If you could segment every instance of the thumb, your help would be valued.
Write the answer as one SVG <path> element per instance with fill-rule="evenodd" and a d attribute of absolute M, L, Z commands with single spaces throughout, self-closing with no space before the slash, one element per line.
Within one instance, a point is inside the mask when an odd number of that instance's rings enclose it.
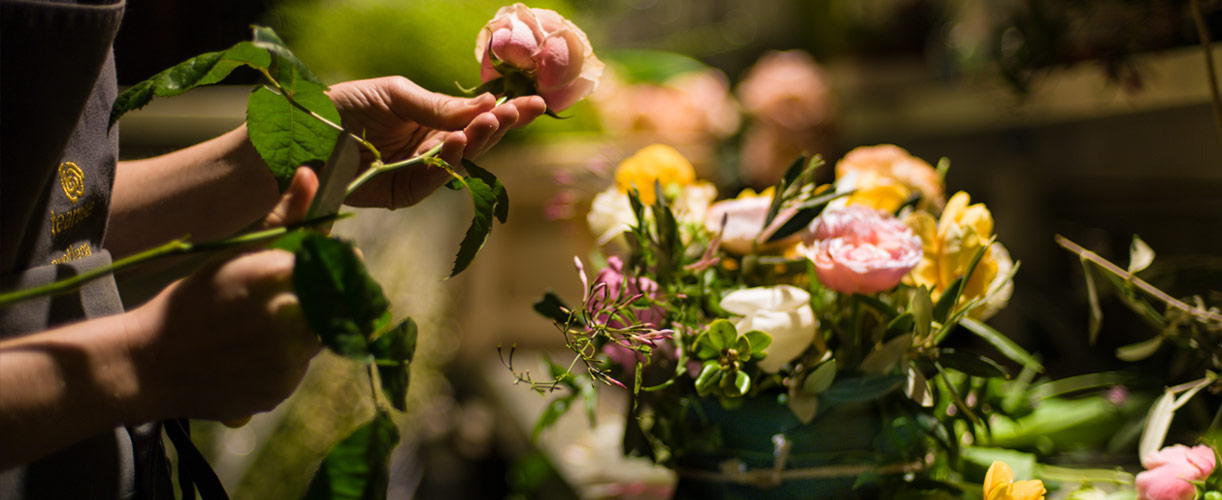
<path fill-rule="evenodd" d="M 427 127 L 449 131 L 461 130 L 477 116 L 494 108 L 496 99 L 490 94 L 482 94 L 473 98 L 460 98 L 429 91 L 404 78 L 385 79 L 390 108 L 403 120 L 416 122 Z"/>
<path fill-rule="evenodd" d="M 295 172 L 290 184 L 277 203 L 264 220 L 263 226 L 268 228 L 285 226 L 302 222 L 319 187 L 319 181 L 317 175 L 310 167 L 299 167 Z"/>

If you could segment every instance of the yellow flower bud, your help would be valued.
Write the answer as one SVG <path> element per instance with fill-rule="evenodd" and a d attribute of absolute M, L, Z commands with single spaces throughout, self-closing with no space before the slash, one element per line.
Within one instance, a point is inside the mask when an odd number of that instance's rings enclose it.
<path fill-rule="evenodd" d="M 695 172 L 690 162 L 673 147 L 662 144 L 654 144 L 641 149 L 620 163 L 615 172 L 615 178 L 618 189 L 625 193 L 635 187 L 642 202 L 647 205 L 653 204 L 656 198 L 655 182 L 665 189 L 671 185 L 684 186 L 695 181 Z"/>

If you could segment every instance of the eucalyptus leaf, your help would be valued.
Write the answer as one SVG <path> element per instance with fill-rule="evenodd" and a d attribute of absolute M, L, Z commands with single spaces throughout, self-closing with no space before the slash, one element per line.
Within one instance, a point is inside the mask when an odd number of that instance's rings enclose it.
<path fill-rule="evenodd" d="M 903 385 L 906 378 L 902 375 L 870 375 L 860 377 L 842 378 L 833 383 L 827 390 L 822 393 L 822 402 L 826 405 L 868 401 L 880 398 L 892 392 Z"/>
<path fill-rule="evenodd" d="M 965 318 L 959 323 L 988 343 L 1004 356 L 1009 359 L 1024 366 L 1031 367 L 1041 373 L 1044 369 L 1041 363 L 1033 356 L 1004 334 L 984 323 L 972 318 Z"/>
<path fill-rule="evenodd" d="M 944 366 L 972 376 L 987 378 L 1010 378 L 1005 369 L 992 360 L 974 353 L 957 351 L 950 349 L 940 349 L 938 355 L 938 361 Z"/>
<path fill-rule="evenodd" d="M 326 161 L 335 145 L 340 132 L 316 118 L 267 87 L 259 87 L 249 96 L 247 108 L 247 129 L 251 142 L 275 177 L 282 191 L 287 188 L 297 168 L 306 164 L 321 165 Z M 291 89 L 293 100 L 299 105 L 337 124 L 341 121 L 339 114 L 331 100 L 323 93 L 324 87 L 305 80 L 296 80 Z"/>
<path fill-rule="evenodd" d="M 1131 274 L 1135 274 L 1147 268 L 1155 260 L 1155 252 L 1138 236 L 1134 234 L 1130 247 L 1130 261 L 1127 271 Z"/>
<path fill-rule="evenodd" d="M 398 430 L 387 413 L 379 411 L 372 421 L 361 427 L 331 449 L 315 474 L 303 499 L 308 500 L 386 500 L 389 478 L 388 464 L 389 455 L 399 440 Z"/>
<path fill-rule="evenodd" d="M 898 336 L 888 341 L 880 349 L 869 352 L 858 369 L 865 374 L 882 374 L 890 371 L 895 365 L 912 346 L 914 337 L 910 332 Z"/>
<path fill-rule="evenodd" d="M 1148 358 L 1156 353 L 1163 344 L 1164 337 L 1160 335 L 1137 343 L 1122 346 L 1116 349 L 1116 357 L 1124 361 L 1133 362 L 1142 360 Z"/>
<path fill-rule="evenodd" d="M 389 331 L 377 338 L 369 345 L 369 349 L 374 358 L 383 393 L 395 408 L 400 411 L 407 411 L 406 400 L 410 378 L 410 365 L 416 349 L 417 327 L 414 321 L 408 318 Z"/>
<path fill-rule="evenodd" d="M 809 374 L 803 382 L 800 390 L 800 394 L 817 395 L 826 391 L 830 388 L 835 380 L 837 371 L 837 365 L 835 359 L 830 359 L 816 367 L 814 371 Z"/>
<path fill-rule="evenodd" d="M 1155 401 L 1147 415 L 1146 422 L 1139 446 L 1139 458 L 1144 459 L 1161 449 L 1175 412 L 1175 394 L 1168 389 Z"/>
<path fill-rule="evenodd" d="M 248 66 L 256 68 L 267 68 L 271 62 L 271 56 L 267 51 L 258 48 L 250 42 L 241 42 L 224 51 L 205 53 L 187 60 L 161 72 L 131 87 L 117 97 L 111 111 L 109 122 L 111 126 L 126 112 L 139 109 L 148 104 L 154 96 L 163 97 L 176 96 L 196 87 L 218 83 L 226 77 L 235 69 L 242 66 Z"/>
<path fill-rule="evenodd" d="M 301 246 L 295 254 L 295 264 L 292 279 L 306 321 L 319 336 L 322 344 L 338 354 L 364 361 L 369 361 L 368 336 L 374 332 L 378 323 L 388 314 L 389 304 L 379 284 L 371 278 L 350 244 L 315 233 L 311 233 L 301 240 Z"/>

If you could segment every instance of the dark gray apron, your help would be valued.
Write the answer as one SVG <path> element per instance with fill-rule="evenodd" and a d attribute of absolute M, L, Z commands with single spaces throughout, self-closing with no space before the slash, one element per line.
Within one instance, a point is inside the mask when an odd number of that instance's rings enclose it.
<path fill-rule="evenodd" d="M 107 130 L 109 111 L 117 92 L 110 48 L 125 7 L 124 0 L 72 1 L 0 0 L 0 289 L 5 291 L 41 285 L 111 262 L 104 241 L 118 146 L 118 127 Z M 168 468 L 160 438 L 160 425 L 154 423 L 133 427 L 121 427 L 70 446 L 35 462 L 0 472 L 0 499 L 172 499 Z M 0 309 L 0 339 L 17 336 L 80 320 L 120 313 L 124 311 L 112 278 L 96 280 L 76 293 L 32 300 Z"/>

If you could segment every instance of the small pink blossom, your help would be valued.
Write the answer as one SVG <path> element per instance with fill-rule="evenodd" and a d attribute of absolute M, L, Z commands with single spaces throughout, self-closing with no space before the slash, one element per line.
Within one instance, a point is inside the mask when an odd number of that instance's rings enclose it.
<path fill-rule="evenodd" d="M 599 272 L 592 285 L 590 298 L 587 303 L 587 311 L 594 315 L 604 309 L 618 305 L 625 306 L 644 297 L 654 297 L 658 291 L 658 284 L 649 278 L 641 277 L 628 277 L 623 274 L 623 261 L 617 256 L 608 257 L 608 267 Z M 645 308 L 632 308 L 637 320 L 644 326 L 658 328 L 664 323 L 665 311 L 659 306 L 653 305 Z M 608 326 L 615 328 L 623 328 L 631 325 L 625 325 L 618 319 L 609 319 L 604 315 L 596 320 L 601 322 L 606 321 Z"/>
<path fill-rule="evenodd" d="M 502 7 L 481 31 L 477 39 L 475 54 L 481 65 L 481 79 L 484 83 L 503 77 L 512 70 L 528 77 L 551 111 L 560 111 L 568 108 L 594 91 L 605 65 L 596 57 L 585 33 L 574 24 L 556 12 L 548 9 L 533 9 L 519 2 L 510 6 Z"/>
<path fill-rule="evenodd" d="M 1216 464 L 1216 458 L 1213 449 L 1205 445 L 1199 445 L 1191 448 L 1178 444 L 1165 448 L 1142 459 L 1142 464 L 1147 470 L 1138 474 L 1136 478 L 1137 500 L 1192 500 L 1196 494 L 1196 487 L 1188 481 L 1203 480 L 1211 474 Z"/>
<path fill-rule="evenodd" d="M 899 220 L 884 212 L 861 206 L 852 205 L 843 208 L 827 211 L 812 223 L 813 233 L 806 239 L 802 252 L 814 263 L 817 276 L 824 285 L 842 293 L 874 293 L 893 289 L 907 273 L 921 261 L 923 250 L 921 239 Z"/>

